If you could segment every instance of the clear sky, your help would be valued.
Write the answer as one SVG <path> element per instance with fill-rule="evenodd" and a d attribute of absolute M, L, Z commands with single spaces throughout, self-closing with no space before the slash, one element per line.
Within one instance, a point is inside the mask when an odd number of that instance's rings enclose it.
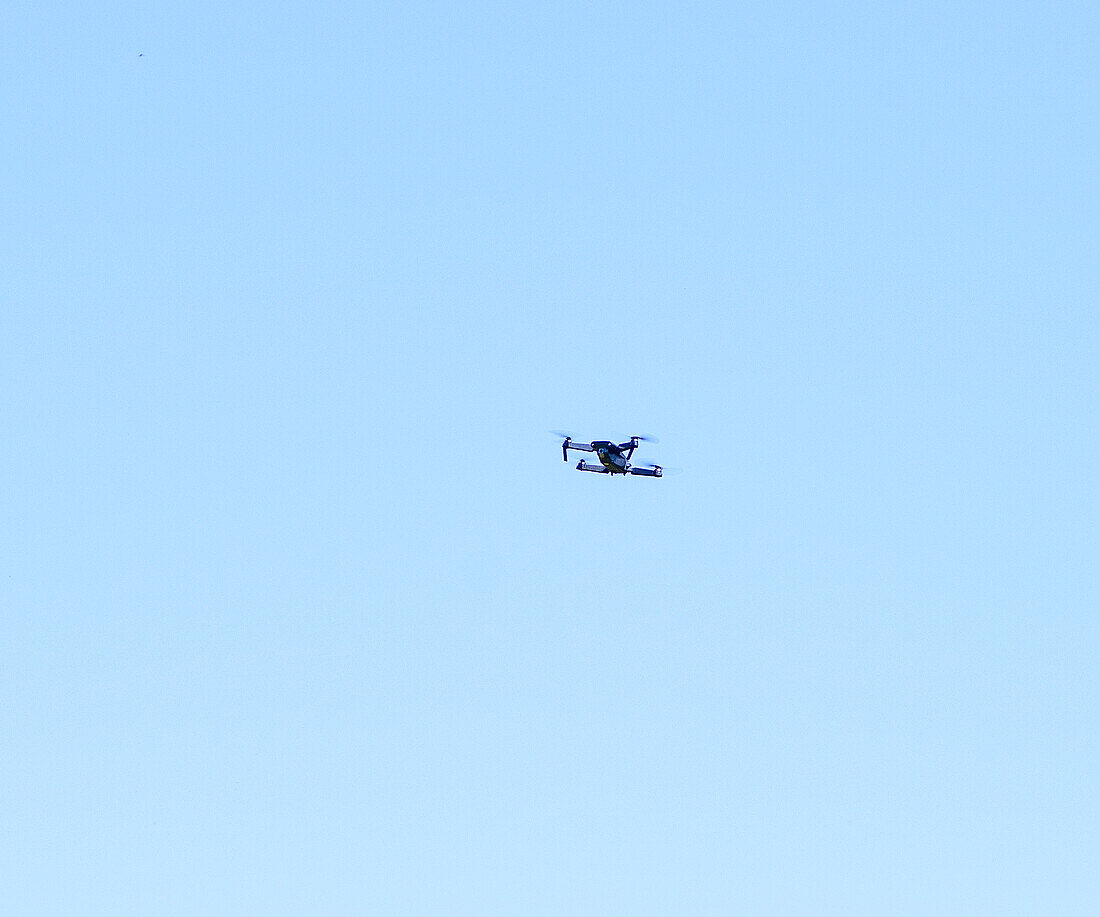
<path fill-rule="evenodd" d="M 1100 405 L 1100 6 L 1086 2 L 283 3 L 209 1 L 180 4 L 14 2 L 0 26 L 2 157 L 0 363 L 0 885 L 5 913 L 42 915 L 1100 914 L 1100 555 L 1097 416 Z M 584 475 L 563 463 L 551 427 L 587 440 L 655 433 L 636 458 L 683 468 L 662 480 Z"/>

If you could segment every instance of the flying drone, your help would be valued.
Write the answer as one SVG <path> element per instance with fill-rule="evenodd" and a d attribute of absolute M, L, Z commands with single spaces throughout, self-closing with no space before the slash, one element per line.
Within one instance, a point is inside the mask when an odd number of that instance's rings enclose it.
<path fill-rule="evenodd" d="M 632 465 L 629 461 L 641 441 L 657 442 L 652 438 L 634 434 L 628 442 L 617 444 L 608 441 L 574 442 L 568 434 L 558 433 L 564 438 L 562 443 L 563 461 L 569 461 L 568 450 L 595 453 L 601 464 L 588 463 L 582 458 L 575 466 L 577 470 L 609 475 L 626 474 L 643 476 L 662 477 L 662 469 L 660 465 L 650 464 L 642 466 Z"/>

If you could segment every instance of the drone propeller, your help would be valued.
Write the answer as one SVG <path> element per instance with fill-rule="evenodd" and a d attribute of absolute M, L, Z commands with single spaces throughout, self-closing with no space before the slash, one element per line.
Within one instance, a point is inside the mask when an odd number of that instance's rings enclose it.
<path fill-rule="evenodd" d="M 630 437 L 640 441 L 654 443 L 659 443 L 658 437 L 642 434 L 634 434 Z M 564 440 L 573 440 L 572 434 L 562 430 L 548 430 L 550 434 Z"/>
<path fill-rule="evenodd" d="M 570 434 L 559 430 L 551 430 L 550 433 L 562 440 L 561 445 L 562 447 L 563 461 L 568 461 L 568 450 L 572 441 L 572 438 Z"/>

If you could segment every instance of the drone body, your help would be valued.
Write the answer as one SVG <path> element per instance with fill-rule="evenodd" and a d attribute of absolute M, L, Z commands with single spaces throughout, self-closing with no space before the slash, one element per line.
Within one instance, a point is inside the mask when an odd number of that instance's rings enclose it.
<path fill-rule="evenodd" d="M 577 470 L 610 475 L 632 475 L 656 477 L 662 477 L 662 466 L 650 465 L 641 467 L 630 464 L 630 460 L 640 441 L 647 439 L 636 434 L 626 443 L 616 444 L 609 441 L 593 441 L 589 443 L 573 442 L 572 438 L 566 435 L 562 444 L 563 460 L 568 461 L 568 450 L 587 452 L 594 452 L 599 460 L 600 464 L 586 463 L 582 458 L 575 466 Z"/>

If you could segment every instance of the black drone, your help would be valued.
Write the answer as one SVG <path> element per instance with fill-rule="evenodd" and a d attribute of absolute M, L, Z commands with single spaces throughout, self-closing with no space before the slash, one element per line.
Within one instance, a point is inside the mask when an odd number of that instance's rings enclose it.
<path fill-rule="evenodd" d="M 657 442 L 654 438 L 637 435 L 633 435 L 628 442 L 617 444 L 607 441 L 593 441 L 589 443 L 574 442 L 568 434 L 560 433 L 564 438 L 562 445 L 563 461 L 569 461 L 568 450 L 596 453 L 600 464 L 590 464 L 581 459 L 575 466 L 577 470 L 610 475 L 634 475 L 656 477 L 662 477 L 662 467 L 654 464 L 639 466 L 630 464 L 630 459 L 641 441 Z"/>

